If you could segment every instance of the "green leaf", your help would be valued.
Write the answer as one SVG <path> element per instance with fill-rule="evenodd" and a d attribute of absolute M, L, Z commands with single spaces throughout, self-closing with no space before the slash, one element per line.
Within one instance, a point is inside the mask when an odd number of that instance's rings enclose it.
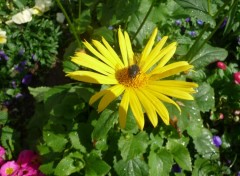
<path fill-rule="evenodd" d="M 181 144 L 177 142 L 179 141 L 173 140 L 168 140 L 167 144 L 166 146 L 168 150 L 169 150 L 172 155 L 174 159 L 182 169 L 189 171 L 193 170 L 192 169 L 192 166 L 191 159 L 188 149 L 186 148 L 187 147 Z"/>
<path fill-rule="evenodd" d="M 237 20 L 236 18 L 237 14 L 236 14 L 239 9 L 238 2 L 240 1 L 233 1 L 233 4 L 231 5 L 232 7 L 230 11 L 229 10 L 229 15 L 227 15 L 228 19 L 227 17 L 227 23 L 224 29 L 223 36 L 225 36 L 229 35 L 229 34 L 232 30 L 233 29 L 233 25 L 235 24 Z"/>
<path fill-rule="evenodd" d="M 202 135 L 197 136 L 193 136 L 193 142 L 195 145 L 196 151 L 197 149 L 198 154 L 202 155 L 203 158 L 210 159 L 215 159 L 219 158 L 219 153 L 218 148 L 213 145 L 212 140 L 212 136 L 211 132 L 207 129 L 202 129 L 201 133 L 200 134 Z"/>
<path fill-rule="evenodd" d="M 200 0 L 202 1 L 196 0 L 175 0 L 175 2 L 176 2 L 184 8 L 188 8 L 200 10 L 206 12 L 207 12 L 208 7 L 208 3 L 207 0 Z"/>
<path fill-rule="evenodd" d="M 227 50 L 223 49 L 224 48 L 213 47 L 209 45 L 206 44 L 192 59 L 190 62 L 190 64 L 194 65 L 194 69 L 197 69 L 195 70 L 201 69 L 207 66 L 211 63 L 218 61 L 224 61 L 226 58 L 228 54 Z"/>
<path fill-rule="evenodd" d="M 73 147 L 74 148 L 78 150 L 79 150 L 84 153 L 86 152 L 86 148 L 81 144 L 79 135 L 77 131 L 78 127 L 78 124 L 74 124 L 73 130 L 69 133 L 69 138 Z"/>
<path fill-rule="evenodd" d="M 130 19 L 128 23 L 128 31 L 130 34 L 130 36 L 134 36 L 130 33 L 134 34 L 137 32 L 138 28 L 141 24 L 145 17 L 147 13 L 147 12 L 151 5 L 151 1 L 147 0 L 141 0 L 140 3 L 139 5 L 138 3 L 138 10 L 133 14 L 132 14 Z M 156 24 L 150 20 L 146 20 L 144 24 L 139 32 L 136 37 L 136 40 L 140 46 L 143 46 L 143 42 L 144 44 L 147 38 L 148 39 L 150 36 L 152 32 L 156 26 Z"/>
<path fill-rule="evenodd" d="M 210 24 L 214 27 L 216 24 L 216 23 L 212 16 L 209 14 L 208 9 L 208 4 L 207 0 L 200 0 L 202 1 L 196 0 L 175 0 L 175 2 L 179 4 L 185 11 L 185 13 L 192 17 L 194 17 L 203 20 L 205 22 Z"/>
<path fill-rule="evenodd" d="M 47 129 L 46 128 L 43 132 L 43 138 L 46 143 L 52 150 L 52 151 L 57 152 L 63 152 L 68 141 L 65 139 L 65 135 L 60 134 L 56 134 L 54 131 L 51 131 Z"/>
<path fill-rule="evenodd" d="M 86 158 L 86 162 L 85 175 L 88 176 L 102 176 L 106 175 L 109 171 L 111 167 L 96 154 L 97 153 L 91 152 L 89 156 Z"/>
<path fill-rule="evenodd" d="M 149 175 L 148 171 L 148 167 L 146 163 L 145 163 L 143 159 L 138 158 L 134 158 L 134 159 L 126 161 L 125 160 L 121 160 L 114 165 L 114 168 L 118 175 L 119 176 L 147 176 Z"/>
<path fill-rule="evenodd" d="M 80 153 L 76 152 L 75 153 L 71 153 L 63 158 L 58 164 L 55 169 L 54 174 L 57 176 L 62 176 L 63 174 L 67 176 L 77 172 L 81 170 L 84 166 L 82 161 L 81 160 L 82 157 Z"/>
<path fill-rule="evenodd" d="M 136 135 L 128 134 L 128 135 L 124 137 L 122 136 L 119 140 L 119 141 L 118 145 L 121 152 L 121 155 L 124 160 L 128 160 L 140 155 L 144 153 L 145 152 L 148 145 L 148 136 L 146 132 L 141 132 Z"/>
<path fill-rule="evenodd" d="M 47 87 L 35 87 L 37 88 L 28 87 L 29 90 L 31 95 L 33 95 L 33 97 L 37 100 L 35 101 L 40 102 L 44 100 L 45 91 L 46 92 L 51 88 Z"/>
<path fill-rule="evenodd" d="M 14 129 L 11 128 L 7 126 L 4 126 L 1 130 L 1 145 L 7 150 L 6 154 L 7 153 L 9 159 L 13 158 L 12 157 L 12 151 L 15 151 L 15 144 L 14 146 L 15 140 L 13 139 L 16 139 L 17 135 L 14 130 Z"/>
<path fill-rule="evenodd" d="M 220 173 L 220 169 L 217 164 L 217 162 L 213 162 L 210 160 L 209 159 L 197 158 L 194 163 L 194 170 L 193 168 L 192 176 L 198 176 L 215 175 L 221 175 Z"/>
<path fill-rule="evenodd" d="M 101 139 L 106 137 L 108 132 L 118 121 L 118 112 L 115 112 L 111 110 L 107 109 L 106 109 L 101 113 L 100 117 L 95 125 L 94 129 L 92 133 L 92 139 L 95 140 Z"/>
<path fill-rule="evenodd" d="M 0 110 L 0 125 L 3 125 L 7 122 L 8 118 L 8 111 L 3 109 L 4 110 Z"/>
<path fill-rule="evenodd" d="M 195 100 L 199 108 L 202 112 L 206 112 L 214 108 L 215 106 L 215 101 L 214 90 L 210 85 L 206 83 L 202 83 L 202 85 L 201 83 L 197 89 L 197 93 L 195 94 L 194 95 Z"/>
<path fill-rule="evenodd" d="M 74 19 L 74 24 L 75 28 L 78 32 L 79 33 L 81 34 L 85 32 L 90 24 L 91 22 L 91 18 L 90 9 L 86 9 L 88 10 L 83 10 L 79 18 L 78 19 Z"/>
<path fill-rule="evenodd" d="M 160 148 L 158 152 L 151 151 L 148 158 L 149 160 L 149 176 L 155 176 L 157 172 L 158 174 L 159 175 L 169 175 L 170 172 L 173 164 L 173 157 L 171 153 L 166 149 L 162 148 L 161 150 Z"/>
<path fill-rule="evenodd" d="M 95 38 L 101 40 L 102 38 L 103 36 L 105 40 L 106 39 L 109 43 L 113 43 L 114 42 L 113 35 L 113 31 L 108 29 L 107 27 L 100 27 L 102 28 L 95 29 L 93 35 L 92 33 L 93 38 Z"/>

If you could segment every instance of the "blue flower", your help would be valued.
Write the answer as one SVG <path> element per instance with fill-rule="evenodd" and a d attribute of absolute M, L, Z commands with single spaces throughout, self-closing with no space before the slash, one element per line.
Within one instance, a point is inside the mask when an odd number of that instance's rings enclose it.
<path fill-rule="evenodd" d="M 179 19 L 175 21 L 175 24 L 178 26 L 180 26 L 182 23 L 180 19 Z"/>
<path fill-rule="evenodd" d="M 218 136 L 213 136 L 212 140 L 214 145 L 217 147 L 220 147 L 222 145 L 222 141 L 220 137 Z"/>
<path fill-rule="evenodd" d="M 196 37 L 197 33 L 194 31 L 189 31 L 189 35 L 192 37 Z"/>
<path fill-rule="evenodd" d="M 113 30 L 113 26 L 109 26 L 108 28 L 109 30 Z"/>
<path fill-rule="evenodd" d="M 202 20 L 198 19 L 197 22 L 198 25 L 202 26 L 204 23 Z"/>

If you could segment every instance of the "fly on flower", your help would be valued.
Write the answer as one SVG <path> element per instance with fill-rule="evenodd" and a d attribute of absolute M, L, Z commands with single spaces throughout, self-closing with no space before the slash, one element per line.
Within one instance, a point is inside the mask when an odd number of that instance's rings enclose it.
<path fill-rule="evenodd" d="M 92 40 L 93 46 L 85 40 L 84 44 L 94 57 L 86 53 L 78 52 L 71 59 L 74 63 L 92 70 L 92 71 L 81 70 L 67 73 L 69 74 L 66 75 L 73 79 L 84 82 L 110 85 L 109 87 L 99 92 L 92 96 L 89 103 L 92 104 L 100 99 L 98 107 L 98 112 L 102 111 L 113 101 L 119 96 L 121 100 L 119 107 L 119 122 L 121 127 L 124 128 L 126 124 L 127 113 L 130 108 L 140 129 L 143 129 L 145 121 L 144 116 L 145 112 L 153 126 L 156 127 L 158 123 L 158 115 L 166 125 L 169 125 L 169 112 L 163 103 L 170 103 L 177 107 L 180 112 L 181 110 L 178 104 L 170 98 L 173 97 L 188 100 L 193 100 L 193 96 L 190 94 L 195 93 L 194 87 L 195 89 L 198 85 L 195 83 L 176 80 L 171 80 L 167 78 L 178 73 L 188 71 L 194 67 L 187 62 L 183 61 L 167 64 L 175 52 L 177 43 L 174 42 L 165 47 L 163 47 L 168 37 L 164 37 L 154 46 L 155 41 L 158 31 L 156 27 L 153 32 L 149 40 L 141 54 L 135 53 L 133 52 L 129 36 L 127 32 L 122 32 L 119 27 L 118 34 L 118 39 L 120 51 L 121 52 L 120 56 L 116 53 L 106 40 L 102 37 L 102 43 L 96 40 Z"/>

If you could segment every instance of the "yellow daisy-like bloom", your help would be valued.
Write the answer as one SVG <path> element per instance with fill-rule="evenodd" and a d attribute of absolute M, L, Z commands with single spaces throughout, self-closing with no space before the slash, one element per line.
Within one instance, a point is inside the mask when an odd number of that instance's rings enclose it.
<path fill-rule="evenodd" d="M 121 101 L 119 107 L 119 121 L 121 128 L 125 127 L 128 108 L 130 107 L 140 129 L 142 130 L 144 126 L 144 113 L 146 113 L 153 126 L 156 127 L 158 123 L 158 114 L 165 124 L 169 125 L 169 113 L 163 102 L 170 103 L 176 106 L 181 111 L 177 103 L 168 97 L 173 97 L 188 100 L 193 100 L 192 94 L 198 85 L 194 83 L 176 80 L 168 80 L 165 78 L 179 73 L 183 71 L 187 71 L 194 67 L 184 60 L 166 65 L 175 52 L 177 43 L 174 42 L 163 48 L 164 45 L 168 37 L 164 37 L 153 47 L 158 30 L 156 28 L 153 32 L 146 46 L 140 55 L 134 54 L 132 48 L 129 36 L 127 32 L 122 33 L 121 29 L 119 28 L 118 33 L 119 45 L 121 53 L 121 59 L 116 53 L 106 40 L 102 37 L 102 43 L 96 40 L 92 40 L 93 46 L 85 41 L 84 44 L 86 47 L 95 57 L 94 57 L 82 52 L 77 52 L 71 60 L 78 65 L 94 70 L 92 71 L 87 71 L 83 70 L 70 72 L 66 75 L 71 78 L 80 81 L 91 83 L 112 85 L 110 87 L 99 92 L 92 96 L 89 103 L 92 104 L 101 98 L 98 107 L 98 112 L 102 111 L 113 101 L 118 97 L 121 96 Z"/>
<path fill-rule="evenodd" d="M 0 44 L 3 44 L 7 42 L 7 40 L 6 31 L 2 31 L 0 28 Z"/>

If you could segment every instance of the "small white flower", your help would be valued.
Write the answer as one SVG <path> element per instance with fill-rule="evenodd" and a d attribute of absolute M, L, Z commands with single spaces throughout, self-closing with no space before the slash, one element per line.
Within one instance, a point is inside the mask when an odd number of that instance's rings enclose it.
<path fill-rule="evenodd" d="M 56 16 L 57 14 L 56 18 L 57 22 L 62 23 L 64 22 L 65 18 L 64 14 L 62 13 L 57 13 Z"/>
<path fill-rule="evenodd" d="M 23 10 L 23 11 L 16 14 L 12 16 L 12 20 L 7 22 L 9 24 L 11 22 L 13 22 L 17 24 L 21 24 L 29 22 L 32 20 L 32 9 L 27 9 Z"/>
<path fill-rule="evenodd" d="M 3 44 L 7 42 L 7 40 L 6 31 L 2 31 L 0 28 L 0 44 Z"/>
<path fill-rule="evenodd" d="M 35 0 L 35 6 L 32 8 L 36 10 L 35 12 L 34 10 L 34 14 L 40 15 L 45 12 L 49 10 L 52 5 L 52 0 Z"/>

